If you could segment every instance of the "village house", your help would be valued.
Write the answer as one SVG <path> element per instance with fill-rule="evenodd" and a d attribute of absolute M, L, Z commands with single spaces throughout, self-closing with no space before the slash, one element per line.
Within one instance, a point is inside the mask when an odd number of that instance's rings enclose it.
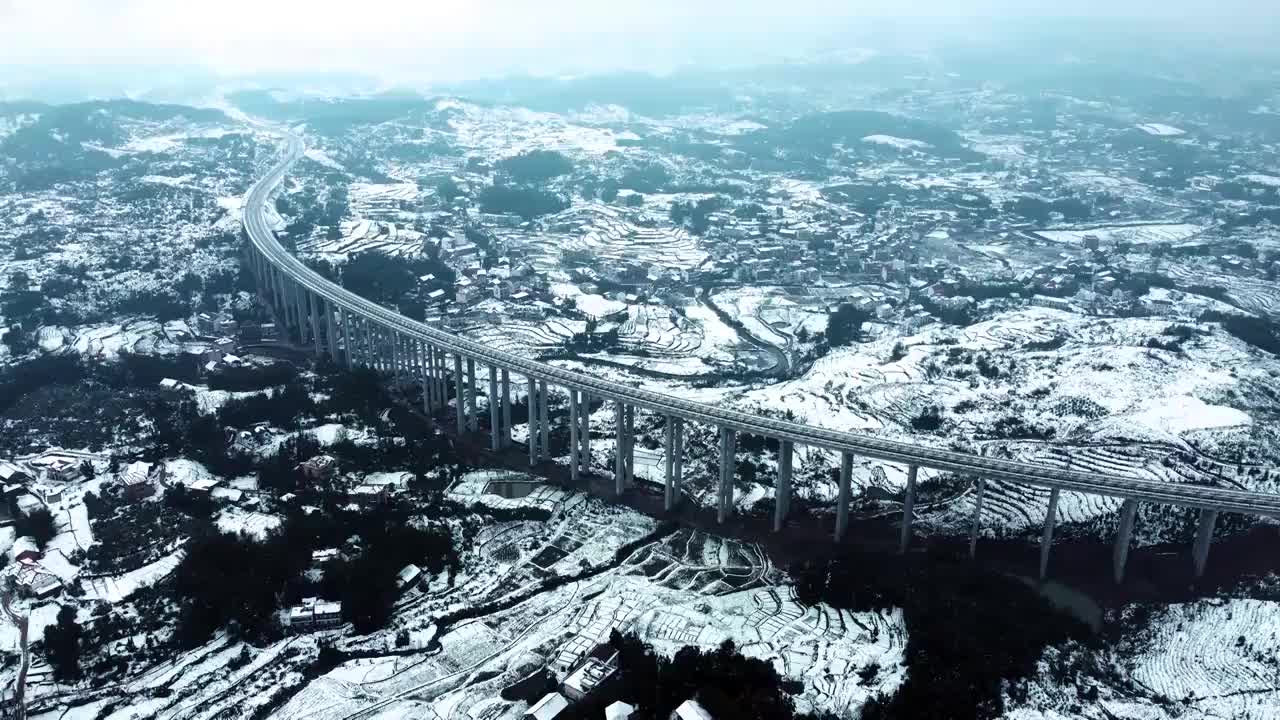
<path fill-rule="evenodd" d="M 324 454 L 315 456 L 296 466 L 308 480 L 323 482 L 331 480 L 337 475 L 338 465 L 337 459 L 330 455 Z"/>
<path fill-rule="evenodd" d="M 342 624 L 341 614 L 342 610 L 341 602 L 322 601 L 316 598 L 304 598 L 301 604 L 291 607 L 286 615 L 286 624 L 293 632 L 306 632 L 333 628 Z"/>
<path fill-rule="evenodd" d="M 412 586 L 419 581 L 422 575 L 421 569 L 416 564 L 409 564 L 400 570 L 397 576 L 397 588 L 402 591 Z"/>
<path fill-rule="evenodd" d="M 81 461 L 74 458 L 58 455 L 45 455 L 27 462 L 36 471 L 40 479 L 47 482 L 67 483 L 79 479 L 81 475 Z"/>
<path fill-rule="evenodd" d="M 524 717 L 536 720 L 553 720 L 561 716 L 570 703 L 564 696 L 557 692 L 551 692 L 544 696 L 524 713 Z"/>
<path fill-rule="evenodd" d="M 575 701 L 580 701 L 610 682 L 616 675 L 618 670 L 617 659 L 618 655 L 615 651 L 608 659 L 602 659 L 598 657 L 589 657 L 570 674 L 561 685 L 560 690 L 566 696 Z"/>
<path fill-rule="evenodd" d="M 151 465 L 142 461 L 135 461 L 123 468 L 118 475 L 118 480 L 123 489 L 125 497 L 134 500 L 141 499 L 154 494 L 159 477 L 157 471 L 153 470 Z M 163 473 L 163 464 L 159 464 L 160 472 Z"/>

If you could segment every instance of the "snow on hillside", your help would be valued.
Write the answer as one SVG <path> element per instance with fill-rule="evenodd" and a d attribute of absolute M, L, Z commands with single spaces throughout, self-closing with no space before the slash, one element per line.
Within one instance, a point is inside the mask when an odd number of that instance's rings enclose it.
<path fill-rule="evenodd" d="M 462 101 L 451 101 L 447 109 L 454 111 L 448 122 L 456 134 L 456 143 L 460 148 L 483 151 L 489 157 L 508 156 L 535 149 L 557 150 L 571 156 L 580 154 L 598 157 L 617 149 L 618 134 L 608 128 L 574 123 L 559 115 L 539 112 L 517 107 L 482 107 Z"/>
<path fill-rule="evenodd" d="M 81 583 L 87 600 L 99 600 L 111 603 L 120 603 L 140 589 L 152 586 L 166 578 L 177 568 L 185 554 L 184 550 L 176 550 L 153 562 L 131 571 L 114 575 L 99 576 L 92 578 L 82 578 Z"/>
<path fill-rule="evenodd" d="M 1144 123 L 1136 126 L 1136 127 L 1153 136 L 1168 137 L 1173 137 L 1186 134 L 1186 131 L 1176 127 L 1161 123 Z"/>
<path fill-rule="evenodd" d="M 1280 663 L 1274 651 L 1280 641 L 1280 604 L 1271 601 L 1247 599 L 1209 600 L 1152 608 L 1134 606 L 1126 609 L 1117 622 L 1140 625 L 1119 643 L 1106 651 L 1096 672 L 1087 674 L 1080 682 L 1064 684 L 1049 668 L 1065 656 L 1063 652 L 1051 650 L 1041 662 L 1039 675 L 1031 681 L 1027 700 L 1014 706 L 1005 716 L 1008 720 L 1054 720 L 1067 717 L 1100 720 L 1208 720 L 1222 717 L 1237 720 L 1270 720 L 1280 716 Z M 1097 697 L 1080 697 L 1083 690 L 1096 691 Z"/>
<path fill-rule="evenodd" d="M 1240 176 L 1240 180 L 1251 183 L 1276 187 L 1280 187 L 1280 177 L 1273 175 L 1255 173 Z"/>
<path fill-rule="evenodd" d="M 1146 346 L 1149 340 L 1169 341 L 1167 319 L 1097 319 L 1036 307 L 1002 312 L 989 320 L 963 328 L 936 325 L 915 336 L 870 342 L 831 351 L 796 379 L 742 393 L 732 401 L 740 407 L 780 415 L 788 411 L 799 419 L 825 427 L 938 446 L 959 442 L 973 451 L 1071 468 L 1175 482 L 1215 482 L 1215 476 L 1190 466 L 1176 454 L 1179 448 L 1190 454 L 1213 433 L 1237 432 L 1268 406 L 1268 398 L 1243 391 L 1253 378 L 1264 385 L 1279 366 L 1213 325 L 1205 325 L 1176 352 Z M 1041 523 L 1048 492 L 993 483 L 986 509 L 999 528 L 1014 530 Z M 1109 499 L 1066 494 L 1061 505 L 1063 519 L 1082 522 L 1117 510 Z M 905 469 L 890 464 L 855 462 L 855 486 L 867 486 L 878 466 L 886 491 L 899 490 Z M 932 405 L 939 408 L 945 423 L 938 434 L 913 430 L 911 421 Z M 1052 429 L 1050 439 L 1001 439 L 997 427 Z M 971 500 L 961 495 L 938 522 L 963 522 Z M 818 498 L 831 495 L 830 488 L 813 488 L 804 492 Z M 978 359 L 990 370 L 991 378 L 979 371 Z M 1257 483 L 1254 477 L 1240 477 L 1239 482 Z"/>
<path fill-rule="evenodd" d="M 901 610 L 855 613 L 821 604 L 810 608 L 799 605 L 788 588 L 735 592 L 650 611 L 635 620 L 634 631 L 667 657 L 690 645 L 710 650 L 731 639 L 741 654 L 770 662 L 783 678 L 803 682 L 804 689 L 797 697 L 798 710 L 828 712 L 840 716 L 855 711 L 877 694 L 892 694 L 905 679 L 904 661 L 907 631 Z M 856 671 L 872 665 L 882 668 L 866 686 L 857 680 Z M 811 629 L 827 628 L 821 642 L 800 629 Z"/>
<path fill-rule="evenodd" d="M 880 134 L 866 136 L 862 138 L 862 142 L 866 143 L 889 146 L 902 150 L 920 150 L 932 147 L 929 143 L 923 141 Z"/>
<path fill-rule="evenodd" d="M 1082 245 L 1087 234 L 1097 236 L 1102 243 L 1177 243 L 1191 238 L 1206 230 L 1203 226 L 1187 223 L 1154 224 L 1123 225 L 1085 229 L 1055 230 L 1038 230 L 1034 234 L 1049 241 L 1072 245 Z"/>

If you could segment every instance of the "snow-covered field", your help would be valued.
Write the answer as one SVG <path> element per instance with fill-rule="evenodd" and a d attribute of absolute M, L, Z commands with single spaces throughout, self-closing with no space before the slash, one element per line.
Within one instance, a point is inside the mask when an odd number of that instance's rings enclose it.
<path fill-rule="evenodd" d="M 1086 229 L 1058 230 L 1038 230 L 1034 234 L 1049 241 L 1071 245 L 1083 245 L 1085 235 L 1096 235 L 1101 242 L 1111 243 L 1122 242 L 1134 244 L 1147 243 L 1178 243 L 1194 237 L 1205 230 L 1203 226 L 1186 223 L 1174 223 L 1170 224 L 1148 224 L 1101 227 Z"/>
<path fill-rule="evenodd" d="M 872 144 L 889 146 L 901 150 L 922 150 L 932 146 L 928 143 L 923 141 L 910 139 L 901 138 L 888 135 L 879 134 L 875 135 L 870 135 L 862 138 L 862 142 Z"/>
<path fill-rule="evenodd" d="M 1136 126 L 1139 129 L 1153 136 L 1168 137 L 1173 137 L 1185 135 L 1186 131 L 1176 127 L 1161 123 L 1144 123 Z"/>
<path fill-rule="evenodd" d="M 1280 626 L 1280 607 L 1275 602 L 1249 599 L 1207 600 L 1149 609 L 1150 616 L 1138 621 L 1137 608 L 1128 608 L 1116 622 L 1141 624 L 1118 645 L 1107 650 L 1101 663 L 1106 673 L 1065 685 L 1048 670 L 1060 651 L 1052 651 L 1042 662 L 1041 674 L 1032 681 L 1028 701 L 1017 705 L 1005 716 L 1010 720 L 1056 720 L 1073 717 L 1095 720 L 1207 720 L 1215 718 L 1262 720 L 1280 717 L 1280 663 L 1275 652 Z M 1086 700 L 1079 696 L 1084 687 L 1098 690 L 1098 698 Z"/>
<path fill-rule="evenodd" d="M 514 607 L 479 621 L 462 621 L 440 636 L 440 653 L 411 659 L 388 656 L 351 661 L 309 684 L 277 714 L 285 718 L 342 718 L 363 710 L 368 716 L 515 717 L 523 707 L 499 699 L 501 689 L 545 665 L 563 677 L 596 644 L 607 641 L 612 630 L 635 632 L 667 654 L 689 644 L 710 650 L 732 638 L 743 653 L 770 661 L 784 677 L 802 682 L 798 707 L 847 714 L 873 695 L 894 690 L 904 679 L 902 667 L 907 635 L 900 611 L 849 613 L 822 606 L 803 609 L 757 547 L 685 529 L 629 554 L 618 567 L 590 579 L 532 595 Z M 467 474 L 449 489 L 454 499 L 499 507 L 541 507 L 554 511 L 550 527 L 524 522 L 502 523 L 484 528 L 473 545 L 482 561 L 468 565 L 450 596 L 478 602 L 510 592 L 527 593 L 529 588 L 512 582 L 533 570 L 563 575 L 611 562 L 617 547 L 654 529 L 656 523 L 627 509 L 542 486 L 523 497 L 506 498 L 489 490 L 493 483 L 527 480 L 517 474 L 485 471 Z M 875 663 L 880 669 L 874 681 L 862 685 L 855 671 Z M 408 616 L 398 622 L 412 628 Z"/>

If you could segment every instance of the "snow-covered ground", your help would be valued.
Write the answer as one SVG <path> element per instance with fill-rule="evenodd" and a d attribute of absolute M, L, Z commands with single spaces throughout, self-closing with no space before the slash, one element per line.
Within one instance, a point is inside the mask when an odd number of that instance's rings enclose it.
<path fill-rule="evenodd" d="M 1226 717 L 1238 720 L 1262 720 L 1280 717 L 1280 664 L 1275 653 L 1280 631 L 1280 605 L 1272 601 L 1245 599 L 1213 599 L 1146 609 L 1141 620 L 1136 608 L 1128 608 L 1116 622 L 1140 624 L 1117 645 L 1105 650 L 1099 664 L 1105 672 L 1065 684 L 1049 670 L 1057 658 L 1072 651 L 1051 650 L 1042 661 L 1040 674 L 1031 683 L 1028 701 L 1015 704 L 1005 717 L 1009 720 L 1058 720 L 1070 717 L 1097 720 L 1207 720 Z M 1084 699 L 1080 694 L 1087 688 L 1097 689 L 1097 698 Z"/>
<path fill-rule="evenodd" d="M 1153 136 L 1168 137 L 1173 137 L 1185 135 L 1186 131 L 1176 127 L 1161 123 L 1144 123 L 1136 126 L 1139 129 Z"/>
<path fill-rule="evenodd" d="M 1047 240 L 1070 245 L 1083 245 L 1085 235 L 1096 235 L 1101 242 L 1114 243 L 1118 242 L 1135 243 L 1177 243 L 1191 238 L 1204 231 L 1206 227 L 1188 223 L 1172 223 L 1170 224 L 1147 224 L 1097 227 L 1088 229 L 1056 230 L 1039 230 L 1034 233 Z"/>
<path fill-rule="evenodd" d="M 878 134 L 866 136 L 862 138 L 862 142 L 866 143 L 889 146 L 902 150 L 922 150 L 932 146 L 928 143 L 923 141 L 903 138 L 887 135 Z"/>

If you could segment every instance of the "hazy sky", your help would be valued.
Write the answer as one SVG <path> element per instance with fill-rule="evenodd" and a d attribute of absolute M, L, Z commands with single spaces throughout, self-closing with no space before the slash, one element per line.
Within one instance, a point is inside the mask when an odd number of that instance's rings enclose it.
<path fill-rule="evenodd" d="M 341 70 L 408 75 L 423 80 L 445 80 L 521 71 L 564 72 L 625 67 L 652 69 L 698 61 L 742 62 L 862 42 L 910 43 L 925 38 L 979 34 L 994 26 L 1052 20 L 1068 16 L 1091 18 L 1101 28 L 1120 20 L 1146 19 L 1152 27 L 1190 30 L 1217 44 L 1229 33 L 1265 37 L 1276 28 L 1276 11 L 1264 0 L 1071 0 L 1063 2 L 1044 0 L 630 0 L 269 0 L 0 0 L 0 66 L 160 63 L 197 64 L 224 74 L 268 70 Z"/>

